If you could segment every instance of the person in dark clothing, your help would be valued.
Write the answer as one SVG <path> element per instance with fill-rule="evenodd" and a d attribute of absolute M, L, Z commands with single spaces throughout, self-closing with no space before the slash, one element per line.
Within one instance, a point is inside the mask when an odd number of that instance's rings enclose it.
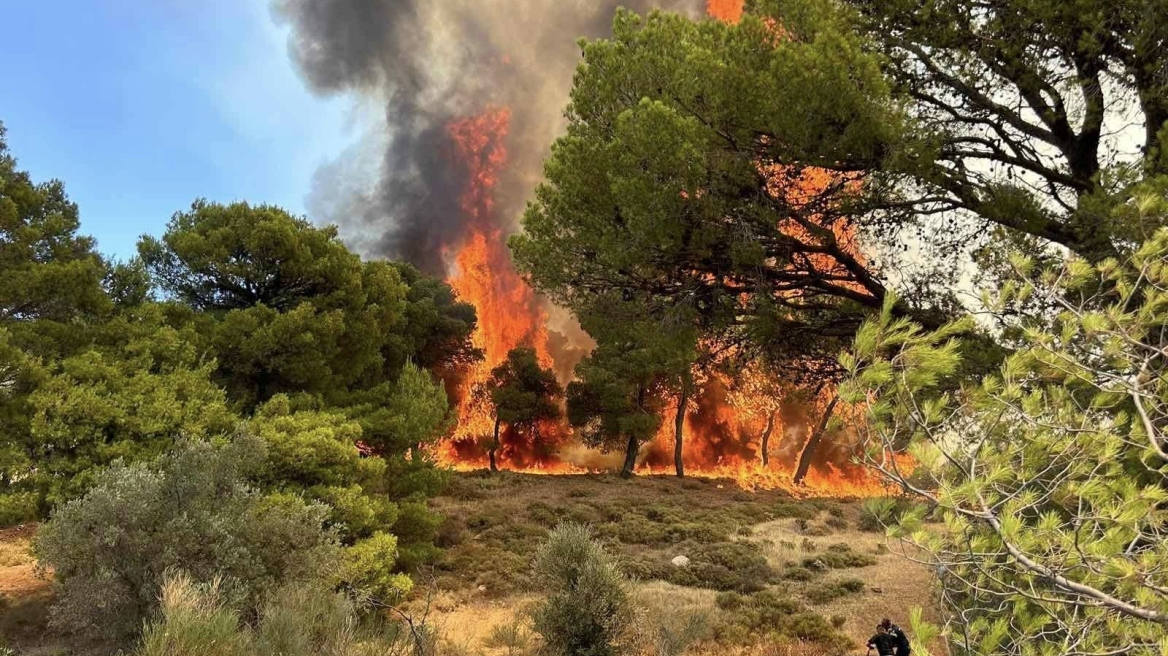
<path fill-rule="evenodd" d="M 911 646 L 906 634 L 901 628 L 891 622 L 887 617 L 881 620 L 880 626 L 884 628 L 888 635 L 892 636 L 896 642 L 896 656 L 908 656 L 911 652 Z"/>
<path fill-rule="evenodd" d="M 887 631 L 883 626 L 877 626 L 877 632 L 868 642 L 868 656 L 870 656 L 874 648 L 877 652 L 878 656 L 894 656 L 896 653 L 896 640 Z"/>

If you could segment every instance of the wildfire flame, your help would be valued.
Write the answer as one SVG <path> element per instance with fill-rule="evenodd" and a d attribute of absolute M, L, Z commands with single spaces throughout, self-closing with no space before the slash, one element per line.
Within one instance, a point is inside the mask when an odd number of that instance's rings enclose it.
<path fill-rule="evenodd" d="M 453 122 L 447 127 L 456 164 L 466 167 L 468 181 L 460 202 L 468 228 L 460 244 L 448 244 L 445 251 L 450 265 L 449 282 L 459 297 L 477 307 L 478 324 L 471 341 L 486 357 L 464 374 L 454 394 L 458 404 L 458 425 L 435 453 L 440 464 L 458 470 L 481 469 L 487 465 L 486 445 L 494 430 L 494 414 L 484 390 L 493 370 L 515 346 L 533 347 L 542 365 L 552 366 L 546 308 L 514 269 L 505 242 L 506 235 L 495 204 L 498 181 L 508 162 L 506 145 L 511 115 L 507 108 L 489 108 L 479 114 Z M 827 393 L 797 405 L 781 397 L 774 388 L 776 382 L 755 371 L 746 371 L 736 383 L 716 378 L 704 378 L 700 393 L 685 410 L 683 458 L 688 476 L 731 479 L 744 489 L 782 489 L 798 495 L 877 497 L 889 493 L 881 480 L 858 466 L 846 464 L 853 445 L 843 435 L 831 435 L 801 486 L 793 484 L 794 462 L 818 411 L 822 413 Z M 531 436 L 505 430 L 497 456 L 502 468 L 529 473 L 562 474 L 588 473 L 604 469 L 602 456 L 566 457 L 568 450 L 584 450 L 567 442 L 569 429 L 550 425 L 539 432 L 547 438 L 535 445 Z M 759 163 L 772 181 L 771 190 L 793 203 L 812 198 L 839 179 L 826 171 L 814 169 L 796 172 Z M 665 419 L 657 438 L 641 449 L 638 474 L 672 474 L 673 422 Z M 739 20 L 744 0 L 707 0 L 708 15 L 730 23 Z M 834 224 L 830 230 L 848 253 L 859 254 L 852 227 Z M 770 452 L 779 457 L 766 466 L 762 464 L 760 435 L 774 435 Z M 793 222 L 781 229 L 798 238 L 813 239 L 806 227 Z M 818 255 L 810 266 L 829 271 L 842 265 Z M 897 455 L 899 466 L 911 471 L 911 458 Z"/>

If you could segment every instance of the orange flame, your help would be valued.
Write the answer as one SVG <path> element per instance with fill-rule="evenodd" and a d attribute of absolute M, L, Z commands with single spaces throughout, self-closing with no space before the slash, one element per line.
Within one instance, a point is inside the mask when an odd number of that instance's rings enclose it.
<path fill-rule="evenodd" d="M 709 16 L 719 20 L 732 23 L 738 21 L 743 13 L 744 5 L 744 0 L 707 0 L 707 13 Z"/>
<path fill-rule="evenodd" d="M 532 291 L 514 269 L 505 242 L 506 236 L 497 222 L 494 196 L 500 173 L 507 162 L 506 143 L 511 115 L 507 108 L 491 108 L 481 114 L 451 123 L 448 130 L 458 160 L 468 168 L 468 184 L 459 202 L 468 219 L 468 232 L 454 259 L 454 269 L 448 281 L 458 296 L 476 307 L 478 322 L 471 341 L 486 356 L 469 371 L 461 382 L 457 427 L 453 435 L 438 452 L 439 462 L 450 466 L 482 466 L 485 461 L 484 444 L 493 435 L 494 413 L 483 390 L 493 368 L 504 360 L 511 349 L 520 346 L 533 347 L 543 366 L 551 366 L 552 359 L 548 351 L 547 316 Z M 529 454 L 530 449 L 520 449 L 516 441 L 531 437 L 511 434 L 498 455 L 503 462 L 541 467 L 554 460 L 554 453 L 528 462 L 521 456 Z M 546 433 L 553 436 L 558 432 L 551 430 Z"/>

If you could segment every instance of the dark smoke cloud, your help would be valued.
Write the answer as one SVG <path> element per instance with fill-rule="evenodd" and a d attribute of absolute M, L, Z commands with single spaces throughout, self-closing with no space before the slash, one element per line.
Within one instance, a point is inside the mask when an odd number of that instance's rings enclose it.
<path fill-rule="evenodd" d="M 386 144 L 374 178 L 343 159 L 319 170 L 309 204 L 317 219 L 339 224 L 345 237 L 368 255 L 405 258 L 434 274 L 444 273 L 441 246 L 457 247 L 466 225 L 458 203 L 468 174 L 453 157 L 446 127 L 454 119 L 474 115 L 491 107 L 506 106 L 513 112 L 508 139 L 509 163 L 499 187 L 498 225 L 509 231 L 539 175 L 543 158 L 563 124 L 562 114 L 579 54 L 576 39 L 610 34 L 613 13 L 619 4 L 641 12 L 657 7 L 697 14 L 702 0 L 291 0 L 274 0 L 274 17 L 292 27 L 288 49 L 311 90 L 322 95 L 345 94 L 384 105 L 384 122 L 373 135 Z"/>

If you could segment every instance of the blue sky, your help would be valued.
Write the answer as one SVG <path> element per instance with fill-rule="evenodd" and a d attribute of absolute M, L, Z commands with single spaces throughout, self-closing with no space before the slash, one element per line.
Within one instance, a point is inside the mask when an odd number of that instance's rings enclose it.
<path fill-rule="evenodd" d="M 7 126 L 9 148 L 36 182 L 58 177 L 80 207 L 82 232 L 96 236 L 101 252 L 124 259 L 133 255 L 139 234 L 160 234 L 171 215 L 200 197 L 221 201 L 270 202 L 302 214 L 315 168 L 340 154 L 358 135 L 348 99 L 316 99 L 307 92 L 287 56 L 285 29 L 272 21 L 266 0 L 22 0 L 5 4 L 5 33 L 0 52 L 0 120 Z"/>

